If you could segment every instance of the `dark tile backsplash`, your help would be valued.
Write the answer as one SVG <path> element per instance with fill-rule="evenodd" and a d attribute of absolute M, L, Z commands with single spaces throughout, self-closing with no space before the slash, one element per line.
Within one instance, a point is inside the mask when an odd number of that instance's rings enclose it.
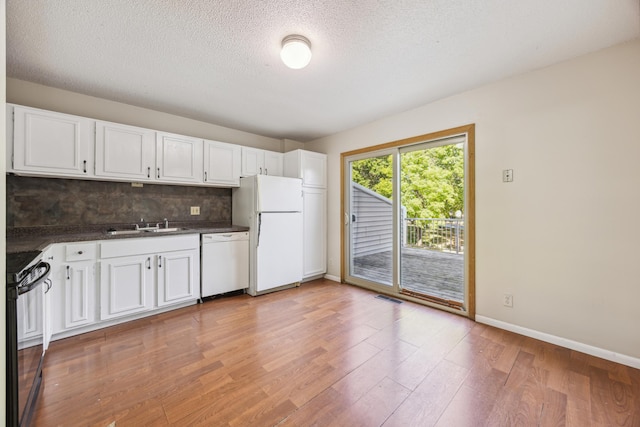
<path fill-rule="evenodd" d="M 24 177 L 8 175 L 6 180 L 7 184 L 7 227 L 26 227 L 52 225 L 85 225 L 139 222 L 142 217 L 145 222 L 156 223 L 167 217 L 170 221 L 231 222 L 231 189 L 202 187 L 146 184 L 141 188 L 134 187 L 129 183 Z M 200 216 L 190 215 L 190 206 L 200 206 Z"/>

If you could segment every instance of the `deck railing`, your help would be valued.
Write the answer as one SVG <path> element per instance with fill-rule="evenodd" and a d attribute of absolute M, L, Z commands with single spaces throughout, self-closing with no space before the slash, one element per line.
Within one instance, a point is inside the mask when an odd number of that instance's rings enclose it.
<path fill-rule="evenodd" d="M 444 252 L 452 252 L 458 254 L 464 253 L 464 219 L 424 218 L 404 218 L 403 223 L 403 245 L 407 247 L 423 248 L 427 249 L 438 250 Z"/>

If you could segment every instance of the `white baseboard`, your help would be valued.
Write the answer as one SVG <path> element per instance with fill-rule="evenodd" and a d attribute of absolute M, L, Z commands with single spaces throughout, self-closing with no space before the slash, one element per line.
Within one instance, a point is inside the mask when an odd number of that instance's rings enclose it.
<path fill-rule="evenodd" d="M 327 274 L 323 277 L 326 279 L 334 281 L 339 283 L 341 282 L 340 277 Z"/>
<path fill-rule="evenodd" d="M 516 333 L 522 335 L 543 341 L 588 354 L 597 357 L 618 363 L 638 369 L 640 369 L 640 358 L 633 357 L 597 347 L 560 337 L 523 327 L 480 315 L 476 315 L 474 319 L 478 322 Z"/>

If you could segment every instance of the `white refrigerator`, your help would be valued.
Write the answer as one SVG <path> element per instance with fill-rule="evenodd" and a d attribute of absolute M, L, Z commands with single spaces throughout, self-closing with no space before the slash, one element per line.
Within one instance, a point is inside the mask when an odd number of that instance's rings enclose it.
<path fill-rule="evenodd" d="M 302 280 L 303 270 L 303 250 L 302 232 L 303 228 L 302 209 L 303 203 L 301 179 L 263 175 L 240 178 L 240 187 L 233 190 L 232 201 L 232 220 L 235 225 L 250 227 L 250 250 L 249 254 L 250 268 L 248 293 L 253 296 L 291 286 L 295 286 Z"/>

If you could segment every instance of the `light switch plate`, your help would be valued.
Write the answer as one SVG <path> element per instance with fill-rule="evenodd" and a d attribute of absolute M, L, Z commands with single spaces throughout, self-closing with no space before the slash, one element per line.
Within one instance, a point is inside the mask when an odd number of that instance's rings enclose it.
<path fill-rule="evenodd" d="M 503 182 L 512 182 L 513 180 L 513 169 L 505 169 L 507 170 L 503 170 Z"/>
<path fill-rule="evenodd" d="M 198 206 L 191 206 L 190 210 L 190 214 L 193 215 L 200 215 L 200 207 Z"/>

